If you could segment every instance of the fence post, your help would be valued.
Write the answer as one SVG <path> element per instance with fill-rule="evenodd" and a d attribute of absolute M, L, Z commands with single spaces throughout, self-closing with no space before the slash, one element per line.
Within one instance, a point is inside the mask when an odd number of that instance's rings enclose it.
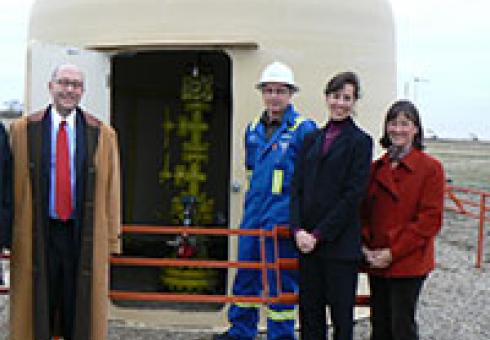
<path fill-rule="evenodd" d="M 486 214 L 486 197 L 485 193 L 481 193 L 480 196 L 480 204 L 479 225 L 478 241 L 477 258 L 476 267 L 479 268 L 481 267 L 481 263 L 483 255 L 483 251 L 484 226 Z"/>
<path fill-rule="evenodd" d="M 262 274 L 263 294 L 263 298 L 268 299 L 270 296 L 269 286 L 268 279 L 268 263 L 266 249 L 266 234 L 265 229 L 259 229 L 260 231 L 260 252 L 262 269 Z"/>

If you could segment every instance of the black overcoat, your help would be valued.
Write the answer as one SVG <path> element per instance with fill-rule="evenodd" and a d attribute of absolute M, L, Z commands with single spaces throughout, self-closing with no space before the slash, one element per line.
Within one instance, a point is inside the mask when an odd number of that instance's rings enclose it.
<path fill-rule="evenodd" d="M 349 118 L 342 130 L 340 135 L 335 138 L 326 154 L 322 155 L 322 149 L 325 137 L 325 128 L 320 129 L 306 136 L 301 150 L 298 156 L 292 184 L 291 205 L 291 224 L 292 229 L 301 228 L 311 232 L 315 231 L 320 237 L 320 241 L 317 251 L 324 252 L 324 258 L 348 260 L 359 260 L 361 256 L 361 228 L 359 216 L 360 203 L 365 193 L 369 177 L 372 157 L 372 138 L 363 131 Z"/>

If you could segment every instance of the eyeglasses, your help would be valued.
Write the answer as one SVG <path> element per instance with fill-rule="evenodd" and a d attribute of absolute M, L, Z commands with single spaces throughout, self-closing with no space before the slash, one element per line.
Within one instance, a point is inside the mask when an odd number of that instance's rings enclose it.
<path fill-rule="evenodd" d="M 279 88 L 262 88 L 262 92 L 263 94 L 272 95 L 274 94 L 279 95 L 285 95 L 290 93 L 290 89 L 286 87 L 281 87 Z"/>
<path fill-rule="evenodd" d="M 61 78 L 63 79 L 59 79 L 55 80 L 56 83 L 61 86 L 65 88 L 69 87 L 70 86 L 74 89 L 82 89 L 83 87 L 83 82 L 81 81 L 76 80 L 72 80 Z"/>

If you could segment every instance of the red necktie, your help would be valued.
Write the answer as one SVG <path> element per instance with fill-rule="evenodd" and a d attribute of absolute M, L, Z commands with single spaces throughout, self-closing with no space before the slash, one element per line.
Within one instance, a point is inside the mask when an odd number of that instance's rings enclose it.
<path fill-rule="evenodd" d="M 69 219 L 72 211 L 71 183 L 70 168 L 70 161 L 68 143 L 68 138 L 66 128 L 66 121 L 61 121 L 58 131 L 56 146 L 56 164 L 55 209 L 58 216 L 61 220 L 65 221 Z"/>

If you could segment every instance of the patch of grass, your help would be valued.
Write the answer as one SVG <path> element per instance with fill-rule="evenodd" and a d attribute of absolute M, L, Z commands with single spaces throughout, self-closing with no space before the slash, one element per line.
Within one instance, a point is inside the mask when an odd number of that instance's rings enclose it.
<path fill-rule="evenodd" d="M 440 160 L 443 164 L 446 173 L 446 177 L 452 181 L 452 184 L 486 191 L 490 191 L 490 143 L 486 142 L 449 140 L 426 140 L 426 152 Z"/>

